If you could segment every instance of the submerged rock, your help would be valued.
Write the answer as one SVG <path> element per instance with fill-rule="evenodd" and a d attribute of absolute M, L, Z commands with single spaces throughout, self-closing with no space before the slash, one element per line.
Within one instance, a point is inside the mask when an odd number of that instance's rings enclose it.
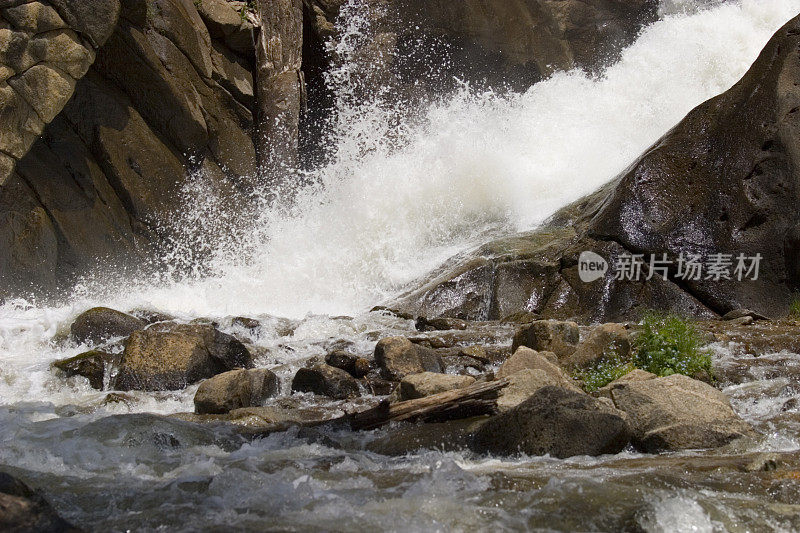
<path fill-rule="evenodd" d="M 614 454 L 623 450 L 630 440 L 632 433 L 626 415 L 587 395 L 559 387 L 548 386 L 541 389 L 524 402 L 509 411 L 493 417 L 478 429 L 472 442 L 472 447 L 476 452 L 503 455 L 512 455 L 522 453 L 536 456 L 548 454 L 560 458 L 582 455 Z"/>
<path fill-rule="evenodd" d="M 475 378 L 470 376 L 442 374 L 442 373 L 425 372 L 414 374 L 404 377 L 400 382 L 399 388 L 401 401 L 420 398 L 443 392 L 468 386 L 476 382 Z"/>
<path fill-rule="evenodd" d="M 70 329 L 72 339 L 80 343 L 88 342 L 97 343 L 116 337 L 126 337 L 135 331 L 144 329 L 147 323 L 143 320 L 131 315 L 105 307 L 95 307 L 80 314 L 73 322 Z"/>
<path fill-rule="evenodd" d="M 384 378 L 397 381 L 410 374 L 425 372 L 435 372 L 442 373 L 444 369 L 444 364 L 440 356 L 430 349 L 413 343 L 405 337 L 390 337 L 379 340 L 375 349 L 375 360 Z"/>
<path fill-rule="evenodd" d="M 646 452 L 672 451 L 686 449 L 709 448 L 722 446 L 736 439 L 754 434 L 753 429 L 734 412 L 727 397 L 720 391 L 707 384 L 679 374 L 675 374 L 668 377 L 620 383 L 610 390 L 611 397 L 616 407 L 629 415 L 633 432 L 633 439 L 636 446 Z"/>
<path fill-rule="evenodd" d="M 413 424 L 403 424 L 398 427 L 392 427 L 386 430 L 386 434 L 367 444 L 365 449 L 380 454 L 394 456 L 401 456 L 421 450 L 436 450 L 446 452 L 463 450 L 468 448 L 475 433 L 489 418 L 488 416 L 477 417 L 441 422 Z"/>
<path fill-rule="evenodd" d="M 521 329 L 515 334 L 512 345 L 512 351 L 516 351 L 518 347 L 525 346 L 538 351 L 547 351 L 555 353 L 560 360 L 575 353 L 580 337 L 580 332 L 577 324 L 573 322 L 565 322 L 553 320 L 539 320 Z"/>
<path fill-rule="evenodd" d="M 47 501 L 22 482 L 6 473 L 0 472 L 0 530 L 10 532 L 39 532 L 78 533 L 82 531 L 61 518 Z"/>
<path fill-rule="evenodd" d="M 120 370 L 115 381 L 115 388 L 122 390 L 171 390 L 180 389 L 190 384 L 236 368 L 252 368 L 252 356 L 241 342 L 209 325 L 159 323 L 145 330 L 134 332 L 129 338 L 122 356 Z"/>
<path fill-rule="evenodd" d="M 260 406 L 264 400 L 277 394 L 279 390 L 279 381 L 276 375 L 268 369 L 236 369 L 215 376 L 201 383 L 194 397 L 195 412 L 199 414 L 223 414 L 235 409 L 249 407 Z"/>
<path fill-rule="evenodd" d="M 336 399 L 346 399 L 360 396 L 360 389 L 357 381 L 347 371 L 325 364 L 318 364 L 310 368 L 302 368 L 297 371 L 292 382 L 292 391 L 303 392 L 308 392 Z"/>
<path fill-rule="evenodd" d="M 121 358 L 121 354 L 114 354 L 98 350 L 91 350 L 66 359 L 55 361 L 52 366 L 64 372 L 69 376 L 78 375 L 82 376 L 88 379 L 91 386 L 96 389 L 101 390 L 104 388 L 104 379 L 106 366 L 118 364 Z"/>

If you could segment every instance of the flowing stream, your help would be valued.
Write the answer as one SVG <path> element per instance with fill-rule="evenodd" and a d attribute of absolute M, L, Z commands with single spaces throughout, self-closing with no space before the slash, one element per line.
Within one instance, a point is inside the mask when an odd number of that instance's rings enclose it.
<path fill-rule="evenodd" d="M 204 198 L 201 177 L 185 192 L 195 210 L 186 215 L 187 243 L 202 242 L 209 253 L 202 276 L 170 275 L 140 280 L 87 280 L 58 306 L 16 299 L 0 306 L 0 465 L 44 492 L 64 518 L 93 531 L 155 530 L 468 531 L 476 530 L 789 531 L 800 529 L 800 474 L 784 479 L 739 468 L 760 452 L 773 452 L 800 469 L 800 410 L 788 401 L 800 395 L 800 372 L 779 372 L 800 365 L 799 355 L 779 352 L 762 360 L 764 372 L 722 382 L 737 411 L 764 434 L 747 448 L 652 457 L 628 451 L 615 456 L 563 460 L 523 457 L 503 460 L 460 452 L 423 451 L 392 458 L 369 451 L 369 443 L 384 436 L 380 430 L 357 435 L 329 430 L 311 436 L 292 430 L 248 442 L 228 430 L 196 425 L 160 416 L 191 410 L 194 387 L 171 393 L 131 393 L 121 399 L 93 389 L 80 377 L 66 379 L 49 368 L 51 362 L 90 349 L 66 338 L 72 318 L 89 307 L 103 304 L 126 312 L 148 308 L 188 321 L 198 318 L 216 319 L 223 331 L 248 339 L 260 366 L 272 368 L 282 379 L 286 396 L 292 373 L 309 358 L 322 355 L 335 342 L 345 341 L 366 354 L 383 335 L 412 333 L 413 322 L 368 311 L 452 256 L 493 236 L 533 228 L 560 207 L 613 178 L 696 105 L 730 87 L 745 73 L 771 35 L 800 10 L 800 0 L 662 1 L 662 19 L 647 28 L 600 77 L 576 71 L 558 73 L 519 95 L 475 91 L 467 85 L 409 118 L 378 102 L 356 105 L 348 95 L 357 65 L 346 62 L 330 78 L 339 95 L 330 162 L 307 177 L 312 184 L 294 192 L 291 207 L 265 207 L 245 221 L 221 213 L 213 198 Z M 355 0 L 345 7 L 351 15 L 338 53 L 347 60 L 369 23 Z M 729 346 L 715 346 L 715 364 L 724 377 L 737 360 Z M 261 319 L 262 327 L 248 332 L 231 322 L 237 314 Z M 217 223 L 238 226 L 234 239 L 217 239 Z M 164 263 L 187 261 L 180 246 Z"/>

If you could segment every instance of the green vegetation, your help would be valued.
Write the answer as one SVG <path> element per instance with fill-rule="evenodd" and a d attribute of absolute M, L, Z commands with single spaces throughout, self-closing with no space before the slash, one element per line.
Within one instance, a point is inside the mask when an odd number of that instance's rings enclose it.
<path fill-rule="evenodd" d="M 702 348 L 703 343 L 700 335 L 693 324 L 675 315 L 667 315 L 650 312 L 643 318 L 641 332 L 635 337 L 632 355 L 625 357 L 612 353 L 591 365 L 573 372 L 573 377 L 581 382 L 584 389 L 588 392 L 594 391 L 638 368 L 663 377 L 678 373 L 693 377 L 705 377 L 713 379 L 710 352 Z"/>
<path fill-rule="evenodd" d="M 708 350 L 702 349 L 702 340 L 694 325 L 677 316 L 649 313 L 644 317 L 642 330 L 635 340 L 634 365 L 659 376 L 666 376 L 677 373 L 683 374 L 691 377 L 705 374 L 712 377 L 711 356 Z"/>
<path fill-rule="evenodd" d="M 789 309 L 789 318 L 795 320 L 800 320 L 800 294 L 795 294 Z"/>
<path fill-rule="evenodd" d="M 636 368 L 632 360 L 622 358 L 615 356 L 601 360 L 585 368 L 573 372 L 573 377 L 581 382 L 584 390 L 588 392 L 592 392 L 618 379 L 627 374 Z"/>

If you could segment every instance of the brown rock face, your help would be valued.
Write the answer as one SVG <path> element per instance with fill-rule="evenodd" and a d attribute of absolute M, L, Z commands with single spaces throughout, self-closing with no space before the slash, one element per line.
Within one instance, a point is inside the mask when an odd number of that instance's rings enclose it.
<path fill-rule="evenodd" d="M 452 375 L 430 372 L 417 373 L 405 377 L 401 380 L 399 389 L 401 401 L 420 398 L 443 392 L 468 386 L 476 382 L 475 378 L 470 376 Z"/>
<path fill-rule="evenodd" d="M 347 371 L 325 364 L 319 364 L 309 368 L 301 368 L 295 375 L 292 382 L 292 390 L 299 392 L 308 392 L 337 399 L 346 399 L 360 396 L 360 389 L 357 381 Z"/>
<path fill-rule="evenodd" d="M 580 332 L 576 323 L 551 320 L 540 320 L 532 323 L 528 326 L 522 328 L 515 334 L 512 345 L 512 351 L 516 351 L 517 347 L 524 346 L 539 351 L 546 351 L 553 352 L 560 359 L 570 356 L 576 350 L 580 336 Z"/>
<path fill-rule="evenodd" d="M 183 204 L 183 188 L 191 172 L 203 170 L 209 196 L 245 208 L 244 192 L 256 172 L 255 148 L 252 140 L 254 93 L 254 47 L 251 37 L 247 55 L 228 44 L 252 33 L 253 25 L 227 4 L 225 8 L 239 20 L 239 27 L 211 35 L 193 0 L 155 0 L 146 2 L 95 0 L 77 2 L 40 0 L 0 9 L 0 116 L 6 125 L 0 135 L 0 212 L 0 292 L 4 295 L 39 290 L 45 293 L 70 282 L 77 274 L 141 265 L 143 257 L 159 248 L 170 231 L 177 205 Z"/>
<path fill-rule="evenodd" d="M 493 417 L 478 429 L 471 445 L 477 452 L 501 455 L 513 455 L 523 453 L 530 455 L 550 455 L 561 458 L 579 455 L 594 455 L 618 453 L 629 443 L 631 430 L 624 414 L 584 394 L 557 387 L 549 386 L 541 389 L 526 401 L 507 412 Z"/>
<path fill-rule="evenodd" d="M 268 369 L 236 369 L 213 377 L 203 382 L 199 387 L 194 397 L 195 413 L 200 414 L 223 414 L 236 409 L 260 406 L 264 400 L 277 394 L 279 387 L 278 377 Z"/>
<path fill-rule="evenodd" d="M 670 377 L 618 383 L 609 392 L 616 407 L 629 415 L 633 431 L 634 444 L 646 452 L 669 451 L 700 448 L 711 448 L 721 446 L 735 439 L 753 434 L 752 428 L 734 413 L 726 396 L 712 386 L 676 373 Z"/>
<path fill-rule="evenodd" d="M 425 372 L 436 372 L 440 373 L 444 371 L 444 365 L 440 356 L 430 349 L 414 344 L 405 337 L 387 337 L 378 342 L 375 349 L 375 360 L 383 378 L 397 381 L 410 374 Z"/>
<path fill-rule="evenodd" d="M 434 0 L 422 4 L 413 0 L 396 0 L 399 18 L 411 28 L 419 27 L 426 37 L 444 46 L 455 66 L 475 76 L 504 81 L 522 89 L 557 70 L 579 67 L 594 70 L 613 60 L 622 48 L 633 40 L 643 25 L 656 20 L 658 1 L 650 0 L 469 0 L 464 1 Z M 408 40 L 421 38 L 416 32 L 400 30 L 398 40 L 402 48 Z"/>
<path fill-rule="evenodd" d="M 95 343 L 115 337 L 125 337 L 138 330 L 143 329 L 146 325 L 145 321 L 131 315 L 105 307 L 96 307 L 79 314 L 70 326 L 71 337 L 78 342 L 90 342 Z"/>
<path fill-rule="evenodd" d="M 167 324 L 154 325 L 148 329 L 134 332 L 128 339 L 122 358 L 121 367 L 116 379 L 116 388 L 122 390 L 174 390 L 232 369 L 252 367 L 252 356 L 240 342 L 208 325 Z"/>
<path fill-rule="evenodd" d="M 392 307 L 428 317 L 440 315 L 469 319 L 499 319 L 516 311 L 530 311 L 549 318 L 570 318 L 588 322 L 639 319 L 646 309 L 659 309 L 707 318 L 745 307 L 766 316 L 785 315 L 792 294 L 800 285 L 800 213 L 797 200 L 800 183 L 800 88 L 800 18 L 794 18 L 775 34 L 746 75 L 730 90 L 698 106 L 619 177 L 592 194 L 561 210 L 541 229 L 488 243 L 469 257 L 452 261 L 438 276 L 411 291 Z M 699 281 L 678 277 L 677 262 L 681 253 L 700 255 L 705 263 L 715 254 L 729 254 L 731 280 L 707 279 L 707 270 Z M 614 266 L 621 257 L 635 253 L 672 260 L 666 281 L 659 271 L 648 280 L 648 265 L 638 280 L 618 279 Z M 583 282 L 579 274 L 579 257 L 583 251 L 594 251 L 610 264 L 607 273 L 593 282 Z M 739 282 L 734 271 L 738 255 L 762 257 L 757 281 L 750 276 Z"/>
<path fill-rule="evenodd" d="M 0 167 L 0 186 L 11 177 L 15 162 L 25 156 L 45 126 L 55 118 L 73 95 L 77 81 L 84 76 L 95 59 L 97 49 L 104 44 L 116 24 L 120 9 L 119 0 L 92 0 L 76 3 L 59 0 L 52 1 L 16 2 L 2 4 L 0 12 L 0 116 L 3 126 L 0 136 L 0 152 L 5 162 Z"/>

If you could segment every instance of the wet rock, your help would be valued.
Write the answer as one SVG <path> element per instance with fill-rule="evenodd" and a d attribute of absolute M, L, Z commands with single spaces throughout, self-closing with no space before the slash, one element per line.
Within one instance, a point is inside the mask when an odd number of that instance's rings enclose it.
<path fill-rule="evenodd" d="M 163 323 L 154 325 L 145 330 L 134 332 L 129 338 L 122 356 L 121 366 L 115 382 L 116 388 L 122 390 L 171 390 L 180 389 L 190 384 L 229 370 L 252 367 L 252 356 L 241 342 L 209 325 L 196 325 Z"/>
<path fill-rule="evenodd" d="M 390 337 L 379 340 L 375 349 L 375 360 L 383 378 L 391 380 L 399 380 L 410 374 L 425 372 L 444 372 L 444 365 L 440 356 L 430 349 L 414 344 L 408 339 L 404 337 Z"/>
<path fill-rule="evenodd" d="M 117 365 L 121 358 L 121 354 L 113 354 L 98 350 L 91 350 L 66 359 L 55 361 L 52 366 L 66 373 L 68 377 L 75 375 L 79 375 L 88 379 L 91 386 L 96 389 L 101 390 L 104 388 L 104 381 L 105 369 L 107 365 Z"/>
<path fill-rule="evenodd" d="M 387 380 L 374 376 L 368 376 L 363 379 L 362 383 L 368 393 L 377 396 L 387 396 L 392 394 L 399 385 L 397 382 Z"/>
<path fill-rule="evenodd" d="M 800 74 L 795 67 L 800 57 L 800 18 L 796 17 L 778 30 L 742 79 L 724 93 L 697 106 L 618 177 L 591 194 L 560 210 L 542 228 L 492 241 L 471 253 L 454 258 L 437 270 L 436 275 L 405 294 L 393 305 L 406 311 L 422 315 L 473 313 L 493 320 L 516 311 L 529 310 L 550 318 L 574 319 L 589 323 L 639 319 L 649 308 L 709 319 L 742 307 L 767 316 L 784 316 L 800 283 L 800 229 L 797 214 L 798 177 L 800 142 L 795 132 L 800 125 L 797 103 Z M 740 254 L 745 258 L 761 257 L 758 280 L 731 274 L 730 279 L 677 280 L 676 261 L 688 252 L 707 258 L 716 253 L 731 254 L 733 274 Z M 580 255 L 588 250 L 600 255 L 610 266 L 637 253 L 674 262 L 667 276 L 641 276 L 639 280 L 617 279 L 614 267 L 592 283 L 580 281 Z M 517 276 L 501 275 L 513 270 Z"/>
<path fill-rule="evenodd" d="M 532 323 L 528 326 L 521 329 L 515 334 L 512 345 L 512 353 L 520 346 L 525 346 L 538 351 L 547 351 L 555 353 L 559 359 L 563 359 L 573 354 L 577 347 L 580 337 L 580 332 L 577 324 L 573 322 L 567 322 L 552 320 L 541 320 Z"/>
<path fill-rule="evenodd" d="M 562 373 L 547 369 L 538 368 L 534 369 L 524 369 L 516 372 L 507 377 L 510 383 L 499 392 L 497 403 L 498 411 L 505 412 L 521 404 L 531 397 L 544 387 L 555 386 L 576 392 L 582 392 L 573 381 Z"/>
<path fill-rule="evenodd" d="M 199 414 L 223 414 L 235 409 L 249 407 L 260 406 L 266 399 L 276 395 L 279 391 L 279 381 L 276 375 L 268 369 L 235 369 L 215 376 L 201 383 L 194 397 L 195 412 Z"/>
<path fill-rule="evenodd" d="M 769 321 L 770 319 L 762 314 L 761 314 L 749 309 L 745 309 L 737 309 L 730 311 L 722 316 L 722 320 L 730 321 L 748 317 L 753 319 L 753 321 L 761 320 L 765 321 Z"/>
<path fill-rule="evenodd" d="M 611 391 L 622 384 L 635 381 L 644 381 L 658 378 L 656 375 L 641 369 L 635 369 L 630 372 L 593 392 L 592 395 L 601 399 L 601 397 L 611 399 Z"/>
<path fill-rule="evenodd" d="M 598 325 L 588 334 L 587 338 L 580 343 L 573 354 L 563 360 L 568 367 L 582 367 L 590 365 L 604 359 L 618 358 L 624 360 L 630 356 L 631 350 L 631 343 L 629 331 L 621 324 L 613 323 Z"/>
<path fill-rule="evenodd" d="M 360 396 L 360 389 L 358 383 L 350 374 L 343 370 L 326 364 L 318 364 L 310 368 L 302 368 L 296 373 L 292 382 L 292 391 L 303 392 L 308 392 L 337 399 L 345 399 Z"/>
<path fill-rule="evenodd" d="M 468 386 L 476 382 L 475 378 L 468 376 L 453 375 L 429 372 L 423 372 L 406 376 L 401 380 L 399 388 L 401 401 L 420 398 L 443 392 Z"/>
<path fill-rule="evenodd" d="M 342 350 L 334 350 L 326 355 L 325 359 L 325 363 L 331 366 L 344 370 L 356 378 L 362 378 L 370 372 L 372 365 L 370 361 L 366 359 Z"/>
<path fill-rule="evenodd" d="M 458 330 L 465 330 L 469 327 L 469 323 L 467 321 L 455 318 L 441 317 L 429 319 L 421 316 L 416 319 L 415 328 L 419 331 Z"/>
<path fill-rule="evenodd" d="M 472 357 L 457 355 L 444 355 L 442 359 L 446 369 L 446 372 L 451 373 L 464 374 L 476 372 L 484 372 L 486 367 L 484 363 Z"/>
<path fill-rule="evenodd" d="M 587 395 L 562 388 L 549 386 L 541 389 L 527 400 L 509 411 L 493 417 L 478 429 L 471 446 L 476 452 L 502 455 L 512 455 L 521 453 L 538 456 L 547 454 L 560 458 L 582 455 L 614 454 L 622 451 L 629 442 L 632 434 L 630 426 L 624 414 Z"/>
<path fill-rule="evenodd" d="M 521 345 L 508 360 L 503 363 L 497 373 L 497 378 L 503 378 L 508 377 L 517 372 L 527 369 L 540 369 L 554 375 L 564 375 L 557 363 L 558 359 L 553 352 L 538 352 L 530 348 Z"/>
<path fill-rule="evenodd" d="M 753 429 L 734 413 L 727 398 L 722 392 L 707 384 L 679 374 L 668 377 L 617 384 L 610 392 L 616 407 L 629 415 L 634 433 L 634 444 L 643 451 L 654 452 L 701 448 L 712 448 L 722 446 L 738 438 L 753 435 Z"/>
<path fill-rule="evenodd" d="M 59 517 L 53 508 L 45 499 L 19 480 L 6 473 L 0 472 L 0 530 L 10 532 L 43 532 L 78 533 L 82 531 Z"/>
<path fill-rule="evenodd" d="M 258 320 L 246 317 L 239 316 L 232 319 L 232 325 L 242 327 L 242 328 L 251 330 L 259 328 L 261 324 Z"/>
<path fill-rule="evenodd" d="M 464 347 L 459 349 L 459 356 L 472 358 L 477 360 L 482 363 L 487 364 L 493 361 L 492 347 L 487 348 L 486 346 L 476 345 Z"/>
<path fill-rule="evenodd" d="M 105 307 L 96 307 L 79 314 L 71 325 L 70 330 L 72 339 L 80 343 L 98 343 L 111 338 L 128 336 L 135 331 L 143 329 L 146 325 L 145 321 L 131 315 Z"/>

